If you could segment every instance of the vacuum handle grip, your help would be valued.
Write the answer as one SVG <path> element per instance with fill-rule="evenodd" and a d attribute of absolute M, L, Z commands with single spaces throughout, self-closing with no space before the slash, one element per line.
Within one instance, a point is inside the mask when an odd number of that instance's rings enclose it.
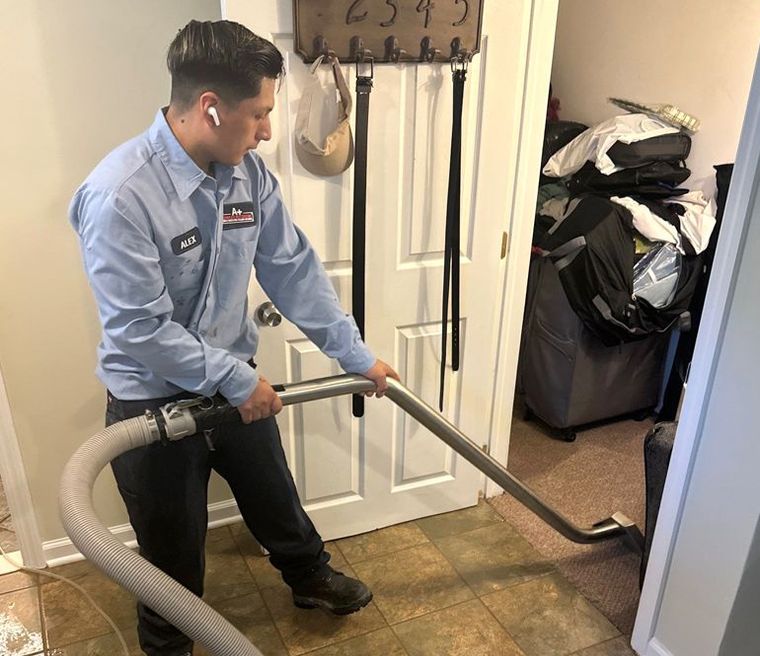
<path fill-rule="evenodd" d="M 215 402 L 212 407 L 203 409 L 199 408 L 193 413 L 197 431 L 198 432 L 212 429 L 221 424 L 240 422 L 241 418 L 240 414 L 236 407 L 231 405 L 225 401 L 220 402 Z"/>
<path fill-rule="evenodd" d="M 220 424 L 229 423 L 238 423 L 242 420 L 240 414 L 237 408 L 226 401 L 215 399 L 214 404 L 209 408 L 199 407 L 193 411 L 194 419 L 196 423 L 196 428 L 198 432 L 211 429 Z M 283 384 L 272 385 L 275 392 L 280 393 L 286 391 Z"/>

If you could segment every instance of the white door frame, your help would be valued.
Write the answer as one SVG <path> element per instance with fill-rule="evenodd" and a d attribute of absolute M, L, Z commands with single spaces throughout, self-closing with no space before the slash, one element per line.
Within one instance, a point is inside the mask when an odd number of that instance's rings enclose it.
<path fill-rule="evenodd" d="M 32 500 L 27 480 L 26 473 L 16 434 L 1 368 L 0 371 L 0 476 L 2 480 L 24 564 L 31 567 L 44 568 L 46 564 Z M 58 482 L 54 480 L 56 487 Z"/>
<path fill-rule="evenodd" d="M 507 218 L 507 256 L 502 262 L 498 295 L 502 300 L 494 329 L 499 331 L 498 348 L 494 358 L 497 362 L 490 429 L 490 454 L 503 465 L 507 463 L 521 334 L 528 275 L 543 138 L 545 129 L 548 93 L 552 65 L 559 0 L 532 0 L 530 11 L 525 12 L 525 22 L 519 33 L 528 35 L 526 46 L 522 51 L 521 69 L 525 72 L 521 109 L 513 116 L 515 140 L 514 151 L 505 156 L 506 162 L 515 163 L 507 193 L 512 189 L 512 202 L 510 214 Z M 498 495 L 503 491 L 496 483 L 487 478 L 485 489 L 486 497 Z"/>
<path fill-rule="evenodd" d="M 653 638 L 679 529 L 694 463 L 710 398 L 727 322 L 731 310 L 736 281 L 754 199 L 760 191 L 760 59 L 758 59 L 750 92 L 728 197 L 694 354 L 691 369 L 661 503 L 631 644 L 639 654 L 651 656 L 664 653 Z"/>

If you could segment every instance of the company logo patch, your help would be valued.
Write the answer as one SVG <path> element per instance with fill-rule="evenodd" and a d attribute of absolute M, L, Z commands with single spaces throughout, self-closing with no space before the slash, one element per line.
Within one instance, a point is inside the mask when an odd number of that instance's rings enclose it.
<path fill-rule="evenodd" d="M 201 245 L 201 235 L 199 229 L 196 227 L 189 231 L 175 237 L 171 241 L 172 250 L 175 255 L 179 255 Z"/>
<path fill-rule="evenodd" d="M 233 229 L 247 227 L 251 227 L 256 225 L 256 219 L 253 212 L 253 203 L 249 201 L 225 204 L 223 210 L 223 230 Z"/>

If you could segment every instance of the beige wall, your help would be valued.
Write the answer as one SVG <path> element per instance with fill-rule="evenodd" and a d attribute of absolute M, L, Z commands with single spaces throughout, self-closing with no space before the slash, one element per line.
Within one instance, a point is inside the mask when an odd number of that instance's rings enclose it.
<path fill-rule="evenodd" d="M 169 81 L 164 62 L 166 49 L 175 32 L 191 18 L 220 18 L 219 0 L 106 0 L 39 0 L 27 2 L 3 2 L 0 17 L 3 100 L 0 105 L 3 151 L 0 180 L 2 230 L 0 238 L 0 363 L 43 541 L 64 537 L 57 511 L 58 478 L 67 459 L 82 440 L 102 426 L 104 392 L 93 373 L 99 329 L 94 303 L 83 274 L 76 237 L 67 220 L 67 205 L 74 189 L 109 150 L 148 127 L 157 108 L 167 102 Z M 100 479 L 96 494 L 98 510 L 108 526 L 127 522 L 109 472 Z M 225 493 L 218 485 L 216 497 Z"/>
<path fill-rule="evenodd" d="M 632 2 L 601 0 L 560 0 L 552 80 L 555 93 L 561 100 L 561 118 L 593 124 L 619 113 L 618 108 L 607 102 L 607 97 L 620 97 L 637 101 L 672 103 L 702 120 L 702 129 L 693 139 L 692 153 L 687 163 L 693 175 L 684 185 L 711 193 L 714 189 L 714 165 L 734 160 L 760 36 L 760 2 L 753 0 L 666 2 L 662 0 L 639 0 Z"/>

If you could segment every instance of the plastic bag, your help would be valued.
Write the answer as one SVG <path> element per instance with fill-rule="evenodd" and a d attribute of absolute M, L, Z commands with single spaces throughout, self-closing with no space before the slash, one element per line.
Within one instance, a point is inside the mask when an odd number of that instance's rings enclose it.
<path fill-rule="evenodd" d="M 681 254 L 673 244 L 665 243 L 653 249 L 645 255 L 634 265 L 633 292 L 634 298 L 642 298 L 655 308 L 665 308 L 673 301 L 681 268 Z"/>

